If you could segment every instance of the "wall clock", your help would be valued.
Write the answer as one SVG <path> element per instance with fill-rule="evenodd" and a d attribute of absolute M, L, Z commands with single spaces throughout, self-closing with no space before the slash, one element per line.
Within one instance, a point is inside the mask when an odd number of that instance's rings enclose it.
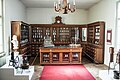
<path fill-rule="evenodd" d="M 62 18 L 60 16 L 56 16 L 55 19 L 55 23 L 62 23 Z"/>

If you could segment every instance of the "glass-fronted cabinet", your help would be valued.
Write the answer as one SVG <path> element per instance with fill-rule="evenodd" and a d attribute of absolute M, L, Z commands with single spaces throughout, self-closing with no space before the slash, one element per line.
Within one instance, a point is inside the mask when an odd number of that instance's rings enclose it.
<path fill-rule="evenodd" d="M 59 30 L 59 38 L 60 42 L 69 42 L 70 40 L 70 31 L 68 27 L 60 27 Z"/>
<path fill-rule="evenodd" d="M 72 27 L 71 30 L 71 42 L 72 44 L 76 44 L 79 43 L 80 36 L 80 32 L 79 27 Z"/>

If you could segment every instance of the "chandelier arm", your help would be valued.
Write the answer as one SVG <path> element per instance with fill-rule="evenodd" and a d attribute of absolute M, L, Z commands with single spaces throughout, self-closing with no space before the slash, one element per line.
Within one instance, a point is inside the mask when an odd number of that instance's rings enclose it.
<path fill-rule="evenodd" d="M 71 10 L 70 10 L 72 13 L 75 12 L 76 8 L 74 4 L 72 9 L 71 7 Z"/>
<path fill-rule="evenodd" d="M 55 11 L 58 12 L 59 12 L 61 8 L 60 5 L 61 4 L 57 4 L 55 7 Z"/>
<path fill-rule="evenodd" d="M 68 10 L 70 10 L 70 3 L 68 3 L 67 6 Z"/>

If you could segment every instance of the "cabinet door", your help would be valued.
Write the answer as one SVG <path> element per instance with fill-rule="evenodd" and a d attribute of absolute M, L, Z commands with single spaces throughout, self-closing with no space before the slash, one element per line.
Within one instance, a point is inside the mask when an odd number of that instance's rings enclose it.
<path fill-rule="evenodd" d="M 31 38 L 32 43 L 43 43 L 44 39 L 43 41 L 44 38 L 43 33 L 43 28 L 41 27 L 36 27 L 32 26 L 31 28 L 32 34 L 32 40 Z"/>
<path fill-rule="evenodd" d="M 95 41 L 94 39 L 95 43 L 95 44 L 99 45 L 100 43 L 100 26 L 96 26 L 95 29 Z"/>
<path fill-rule="evenodd" d="M 94 45 L 94 27 L 88 27 L 88 41 L 89 43 L 93 43 Z"/>
<path fill-rule="evenodd" d="M 42 58 L 42 61 L 40 62 L 45 63 L 50 63 L 50 54 L 48 53 L 41 53 L 42 55 L 41 54 Z"/>
<path fill-rule="evenodd" d="M 95 63 L 103 63 L 103 54 L 102 50 L 104 49 L 99 48 L 95 48 L 95 58 L 94 59 Z"/>
<path fill-rule="evenodd" d="M 70 31 L 68 27 L 60 27 L 59 30 L 59 41 L 62 42 L 70 42 Z"/>
<path fill-rule="evenodd" d="M 29 44 L 29 25 L 25 24 L 21 24 L 21 33 L 20 31 L 21 35 L 20 40 L 20 45 L 21 47 L 27 44 Z"/>
<path fill-rule="evenodd" d="M 52 41 L 55 42 L 57 41 L 57 36 L 58 32 L 57 34 L 57 28 L 53 27 L 52 30 Z"/>
<path fill-rule="evenodd" d="M 51 36 L 51 32 L 50 27 L 45 27 L 44 30 L 44 37 L 50 36 L 49 37 Z"/>
<path fill-rule="evenodd" d="M 70 41 L 72 41 L 70 42 L 74 44 L 79 43 L 80 37 L 80 31 L 79 27 L 71 27 L 71 32 L 70 30 L 71 36 Z"/>

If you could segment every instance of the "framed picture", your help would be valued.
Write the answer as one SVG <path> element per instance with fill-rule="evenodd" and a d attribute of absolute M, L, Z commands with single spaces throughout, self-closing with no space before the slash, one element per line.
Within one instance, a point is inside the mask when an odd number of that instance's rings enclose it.
<path fill-rule="evenodd" d="M 107 30 L 107 42 L 108 44 L 112 44 L 112 29 L 108 29 L 110 30 Z"/>

